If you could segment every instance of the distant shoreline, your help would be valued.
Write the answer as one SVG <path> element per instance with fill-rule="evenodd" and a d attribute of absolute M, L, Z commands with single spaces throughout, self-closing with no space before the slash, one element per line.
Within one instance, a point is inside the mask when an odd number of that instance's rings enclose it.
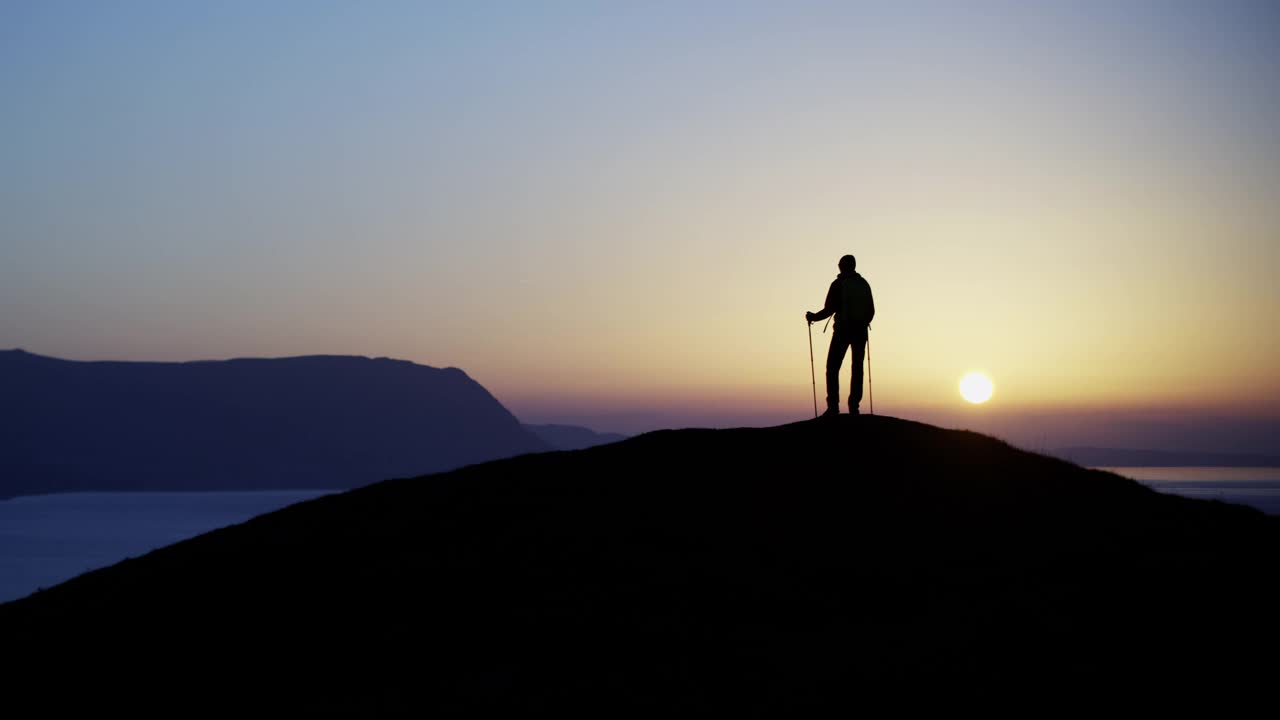
<path fill-rule="evenodd" d="M 205 490 L 80 490 L 64 492 L 34 493 L 22 494 L 0 498 L 0 502 L 29 498 L 80 497 L 98 495 L 118 496 L 123 495 L 147 495 L 151 496 L 170 495 L 192 496 L 197 495 L 224 496 L 246 494 L 262 495 L 271 494 L 331 494 L 346 491 L 329 488 L 310 488 L 284 489 L 274 488 L 269 489 Z"/>
<path fill-rule="evenodd" d="M 1102 468 L 1117 467 L 1165 467 L 1280 468 L 1280 456 L 1253 454 L 1218 453 L 1190 451 L 1182 452 L 1121 448 L 1077 447 L 1067 447 L 1040 451 L 1046 454 L 1073 462 L 1084 467 Z"/>

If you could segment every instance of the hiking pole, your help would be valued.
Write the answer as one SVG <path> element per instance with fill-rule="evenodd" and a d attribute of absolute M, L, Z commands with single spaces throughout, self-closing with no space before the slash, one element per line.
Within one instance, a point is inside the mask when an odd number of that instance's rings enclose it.
<path fill-rule="evenodd" d="M 811 380 L 813 387 L 813 393 L 814 415 L 815 419 L 818 416 L 816 402 L 816 377 L 814 367 L 814 363 L 812 341 L 812 322 L 807 322 L 809 339 L 809 346 L 811 362 Z"/>
<path fill-rule="evenodd" d="M 874 399 L 872 387 L 871 362 L 870 340 L 869 339 L 870 329 L 868 325 L 867 350 L 867 377 L 868 393 L 870 405 L 870 414 L 874 416 Z"/>

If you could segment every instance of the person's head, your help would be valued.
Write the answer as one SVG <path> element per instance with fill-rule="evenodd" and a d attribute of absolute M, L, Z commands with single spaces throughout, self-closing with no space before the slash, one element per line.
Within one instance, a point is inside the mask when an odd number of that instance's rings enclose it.
<path fill-rule="evenodd" d="M 856 268 L 856 258 L 852 255 L 844 255 L 839 261 L 838 266 L 841 272 L 854 272 Z"/>

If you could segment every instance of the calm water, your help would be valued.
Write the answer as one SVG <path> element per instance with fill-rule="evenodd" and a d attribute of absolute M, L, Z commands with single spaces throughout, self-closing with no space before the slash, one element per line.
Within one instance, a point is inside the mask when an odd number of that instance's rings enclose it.
<path fill-rule="evenodd" d="M 21 497 L 0 502 L 0 603 L 20 598 L 42 587 L 50 587 L 89 570 L 103 567 L 208 531 L 244 521 L 251 517 L 326 494 L 330 491 L 273 491 L 263 492 L 171 493 L 76 493 Z"/>
<path fill-rule="evenodd" d="M 1194 467 L 1107 467 L 1096 469 L 1106 470 L 1130 478 L 1159 491 L 1200 499 L 1213 499 L 1251 506 L 1270 514 L 1280 515 L 1280 468 Z"/>

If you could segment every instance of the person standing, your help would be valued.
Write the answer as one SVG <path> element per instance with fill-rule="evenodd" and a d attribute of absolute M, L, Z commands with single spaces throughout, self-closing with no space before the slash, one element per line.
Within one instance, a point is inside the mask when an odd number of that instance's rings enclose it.
<path fill-rule="evenodd" d="M 839 274 L 829 288 L 823 309 L 818 312 L 806 312 L 806 319 L 811 324 L 835 315 L 834 328 L 826 364 L 827 409 L 823 417 L 839 415 L 839 373 L 847 350 L 852 349 L 852 370 L 850 394 L 848 400 L 850 414 L 858 414 L 863 392 L 863 364 L 869 325 L 876 314 L 870 285 L 856 270 L 856 259 L 851 255 L 845 255 L 838 262 Z"/>

